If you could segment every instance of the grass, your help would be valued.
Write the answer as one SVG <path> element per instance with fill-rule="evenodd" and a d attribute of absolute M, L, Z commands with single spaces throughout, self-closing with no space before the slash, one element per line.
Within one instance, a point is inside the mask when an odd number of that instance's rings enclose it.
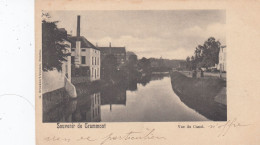
<path fill-rule="evenodd" d="M 226 81 L 223 80 L 215 77 L 199 78 L 190 78 L 178 72 L 171 72 L 171 77 L 172 87 L 175 93 L 180 97 L 181 101 L 191 108 L 192 108 L 209 119 L 211 120 L 218 121 L 223 121 L 227 120 L 227 114 L 226 105 L 221 104 L 215 101 L 215 96 L 219 93 L 222 88 L 226 86 Z"/>

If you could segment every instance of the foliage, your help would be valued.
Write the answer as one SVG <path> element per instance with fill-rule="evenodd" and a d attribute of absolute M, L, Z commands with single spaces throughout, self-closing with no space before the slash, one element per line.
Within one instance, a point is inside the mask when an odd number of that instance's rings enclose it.
<path fill-rule="evenodd" d="M 57 21 L 51 22 L 45 21 L 47 20 L 42 20 L 42 67 L 43 71 L 47 71 L 51 70 L 56 69 L 59 71 L 63 70 L 62 69 L 62 63 L 65 61 L 67 61 L 66 57 L 70 55 L 70 54 L 66 52 L 66 48 L 70 47 L 66 44 L 64 44 L 64 41 L 67 40 L 67 35 L 66 35 L 57 28 Z"/>
<path fill-rule="evenodd" d="M 189 56 L 186 58 L 186 68 L 189 70 L 191 70 L 191 60 Z"/>
<path fill-rule="evenodd" d="M 121 70 L 124 70 L 127 75 L 127 76 L 134 77 L 136 76 L 138 72 L 137 65 L 138 62 L 137 57 L 136 55 L 130 55 L 128 61 L 127 61 L 125 66 L 121 67 L 124 68 Z"/>
<path fill-rule="evenodd" d="M 137 56 L 135 55 L 130 55 L 129 58 L 128 62 L 127 60 L 127 65 L 132 68 L 136 67 L 137 65 Z"/>
<path fill-rule="evenodd" d="M 171 68 L 164 66 L 160 67 L 152 67 L 151 70 L 153 72 L 168 72 L 172 69 Z"/>
<path fill-rule="evenodd" d="M 102 73 L 103 73 L 102 77 L 104 77 L 104 78 L 109 80 L 113 79 L 115 72 L 116 74 L 117 68 L 117 60 L 115 56 L 111 54 L 106 56 L 105 56 L 102 63 L 102 70 L 103 68 Z"/>
<path fill-rule="evenodd" d="M 195 48 L 194 55 L 195 56 L 187 57 L 186 60 L 186 65 L 188 69 L 194 69 L 204 67 L 206 68 L 214 66 L 216 64 L 218 64 L 219 58 L 219 53 L 221 45 L 222 44 L 213 37 L 210 37 L 205 41 L 203 45 L 199 45 Z"/>
<path fill-rule="evenodd" d="M 89 66 L 81 66 L 78 68 L 74 66 L 76 65 L 71 65 L 71 71 L 72 75 L 71 73 L 72 77 L 79 76 L 90 76 L 90 71 Z"/>
<path fill-rule="evenodd" d="M 150 60 L 144 57 L 138 61 L 138 69 L 144 71 L 142 72 L 146 72 L 146 73 L 151 71 L 151 64 Z"/>

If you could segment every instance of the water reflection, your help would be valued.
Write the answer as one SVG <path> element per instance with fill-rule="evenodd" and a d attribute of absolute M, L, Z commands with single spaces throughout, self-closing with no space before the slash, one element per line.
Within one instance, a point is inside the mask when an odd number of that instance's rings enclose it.
<path fill-rule="evenodd" d="M 59 99 L 61 99 L 61 96 L 64 95 L 64 91 L 60 90 L 59 89 L 59 93 L 51 94 L 46 94 L 48 95 L 44 96 L 43 105 L 43 122 L 73 122 L 73 112 L 75 112 L 77 105 L 77 100 L 63 99 L 60 102 Z"/>
<path fill-rule="evenodd" d="M 101 120 L 101 114 L 100 107 L 101 103 L 100 94 L 98 91 L 97 93 L 89 94 L 83 94 L 77 98 L 78 102 L 76 109 L 76 110 L 73 114 L 73 122 L 100 122 Z"/>
<path fill-rule="evenodd" d="M 122 87 L 110 86 L 108 87 L 107 87 L 103 89 L 102 88 L 101 95 L 101 105 L 108 105 L 109 103 L 110 107 L 111 105 L 110 110 L 112 110 L 112 105 L 115 104 L 119 104 L 126 105 L 126 89 Z"/>
<path fill-rule="evenodd" d="M 187 107 L 181 103 L 177 96 L 173 93 L 168 74 L 151 74 L 138 78 L 130 77 L 120 83 L 108 85 L 102 85 L 98 83 L 88 84 L 80 84 L 76 86 L 78 97 L 73 100 L 68 99 L 62 100 L 59 98 L 64 98 L 65 93 L 57 93 L 43 97 L 43 122 L 98 122 L 103 121 L 107 122 L 114 121 L 165 121 L 200 120 L 204 120 L 206 119 L 191 111 L 187 111 Z M 167 109 L 161 109 L 164 105 Z M 154 81 L 157 83 L 150 83 Z M 167 79 L 163 78 L 167 77 Z"/>

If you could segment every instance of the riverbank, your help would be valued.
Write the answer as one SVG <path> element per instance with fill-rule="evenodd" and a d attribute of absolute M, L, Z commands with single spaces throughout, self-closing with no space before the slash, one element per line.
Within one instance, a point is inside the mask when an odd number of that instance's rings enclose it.
<path fill-rule="evenodd" d="M 208 77 L 215 78 L 220 78 L 220 73 L 218 72 L 203 72 L 204 76 L 204 78 L 210 78 Z M 178 71 L 188 77 L 192 78 L 192 71 Z M 226 73 L 222 73 L 221 75 L 221 79 L 226 80 Z M 200 76 L 200 72 L 197 73 L 197 78 L 198 78 L 202 77 Z"/>
<path fill-rule="evenodd" d="M 218 97 L 224 98 L 226 101 L 226 93 L 220 93 L 221 90 L 226 87 L 226 81 L 222 79 L 209 77 L 207 78 L 190 78 L 186 76 L 179 72 L 175 71 L 176 72 L 171 72 L 171 79 L 172 87 L 174 91 L 185 104 L 191 108 L 192 108 L 209 119 L 211 120 L 218 121 L 226 121 L 227 119 L 227 107 L 224 103 L 220 103 L 215 99 L 218 94 Z"/>

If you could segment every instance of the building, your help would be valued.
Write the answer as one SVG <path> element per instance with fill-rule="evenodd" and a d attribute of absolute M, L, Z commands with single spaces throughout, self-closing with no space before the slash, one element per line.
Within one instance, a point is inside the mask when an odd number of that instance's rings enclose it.
<path fill-rule="evenodd" d="M 117 65 L 120 66 L 124 64 L 125 64 L 126 60 L 126 51 L 125 47 L 111 47 L 111 43 L 110 42 L 109 47 L 98 47 L 99 51 L 100 49 L 101 55 L 101 59 L 103 59 L 106 57 L 104 56 L 110 55 L 111 55 L 111 54 L 115 56 L 117 60 Z"/>
<path fill-rule="evenodd" d="M 218 71 L 219 70 L 222 72 L 226 72 L 226 46 L 224 46 L 220 48 L 219 55 L 219 63 L 217 67 L 218 67 Z"/>
<path fill-rule="evenodd" d="M 76 68 L 85 67 L 89 67 L 90 74 L 89 75 L 90 81 L 99 80 L 100 78 L 100 64 L 101 66 L 100 57 L 100 50 L 97 48 L 83 36 L 80 35 L 80 16 L 78 16 L 77 19 L 77 35 L 75 36 L 70 37 L 71 45 L 71 62 Z"/>

